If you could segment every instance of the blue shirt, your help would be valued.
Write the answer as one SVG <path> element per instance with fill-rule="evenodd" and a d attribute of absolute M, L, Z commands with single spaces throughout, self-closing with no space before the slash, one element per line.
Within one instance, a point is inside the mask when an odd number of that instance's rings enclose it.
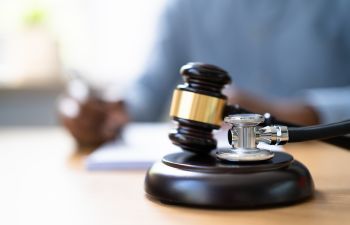
<path fill-rule="evenodd" d="M 267 98 L 294 98 L 302 100 L 311 105 L 318 111 L 322 122 L 332 122 L 350 118 L 350 1 L 335 0 L 331 1 L 327 0 L 223 0 L 218 1 L 208 0 L 180 0 L 169 2 L 160 23 L 159 30 L 159 36 L 152 53 L 149 57 L 148 67 L 144 74 L 133 88 L 127 97 L 131 113 L 134 118 L 141 120 L 154 120 L 163 114 L 163 109 L 167 111 L 172 91 L 177 84 L 182 82 L 181 77 L 178 73 L 180 67 L 184 64 L 191 61 L 203 62 L 218 65 L 229 72 L 236 86 Z"/>

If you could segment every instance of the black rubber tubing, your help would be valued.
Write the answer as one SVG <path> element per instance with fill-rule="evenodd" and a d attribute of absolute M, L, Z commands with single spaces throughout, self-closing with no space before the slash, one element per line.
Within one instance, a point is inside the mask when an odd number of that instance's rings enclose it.
<path fill-rule="evenodd" d="M 350 120 L 344 120 L 344 121 L 328 124 L 324 124 L 311 126 L 299 127 L 288 127 L 289 139 L 288 143 L 289 142 L 299 142 L 311 140 L 315 140 L 324 139 L 350 134 Z"/>

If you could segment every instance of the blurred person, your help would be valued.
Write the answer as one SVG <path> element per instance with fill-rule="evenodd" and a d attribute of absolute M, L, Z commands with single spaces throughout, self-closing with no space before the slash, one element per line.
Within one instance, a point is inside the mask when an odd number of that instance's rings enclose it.
<path fill-rule="evenodd" d="M 324 0 L 305 1 L 299 0 L 222 0 L 218 1 L 202 0 L 177 0 L 169 1 L 160 22 L 157 40 L 154 49 L 149 58 L 148 66 L 143 75 L 125 95 L 125 100 L 108 104 L 115 105 L 107 110 L 103 107 L 92 107 L 85 109 L 91 102 L 82 105 L 82 109 L 76 117 L 66 120 L 65 124 L 79 142 L 85 136 L 85 143 L 102 143 L 115 137 L 123 126 L 130 120 L 139 121 L 157 121 L 167 112 L 172 92 L 175 86 L 182 82 L 178 71 L 181 66 L 191 61 L 208 63 L 217 65 L 229 72 L 234 84 L 227 91 L 228 101 L 257 113 L 269 112 L 278 119 L 288 122 L 304 125 L 333 122 L 350 118 L 350 27 L 348 23 L 350 19 L 350 2 L 345 0 L 328 1 Z"/>

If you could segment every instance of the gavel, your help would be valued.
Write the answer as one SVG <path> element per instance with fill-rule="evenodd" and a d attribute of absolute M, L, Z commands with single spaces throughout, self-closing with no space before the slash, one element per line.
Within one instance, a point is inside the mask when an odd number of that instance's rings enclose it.
<path fill-rule="evenodd" d="M 217 146 L 217 142 L 213 136 L 212 131 L 220 128 L 222 122 L 224 117 L 230 114 L 251 113 L 237 105 L 227 105 L 227 97 L 222 92 L 224 86 L 231 83 L 231 79 L 228 72 L 216 66 L 208 64 L 191 62 L 181 67 L 180 73 L 183 77 L 184 83 L 177 86 L 173 94 L 170 112 L 171 118 L 177 122 L 177 128 L 170 132 L 169 137 L 172 142 L 176 145 L 187 151 L 202 154 L 207 154 Z M 268 112 L 263 115 L 265 119 L 263 125 L 270 125 L 277 122 Z"/>

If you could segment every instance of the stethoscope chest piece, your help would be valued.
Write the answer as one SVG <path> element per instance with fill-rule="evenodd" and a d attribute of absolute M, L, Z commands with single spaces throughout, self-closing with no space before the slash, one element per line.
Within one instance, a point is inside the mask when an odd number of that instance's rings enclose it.
<path fill-rule="evenodd" d="M 227 123 L 232 125 L 232 127 L 229 131 L 228 135 L 230 144 L 232 145 L 232 149 L 221 149 L 216 152 L 216 155 L 218 159 L 226 161 L 238 162 L 257 161 L 269 160 L 274 156 L 273 152 L 266 149 L 256 147 L 258 143 L 259 139 L 257 130 L 257 126 L 264 121 L 264 117 L 258 114 L 238 114 L 236 115 L 232 115 L 225 117 L 224 121 Z"/>

